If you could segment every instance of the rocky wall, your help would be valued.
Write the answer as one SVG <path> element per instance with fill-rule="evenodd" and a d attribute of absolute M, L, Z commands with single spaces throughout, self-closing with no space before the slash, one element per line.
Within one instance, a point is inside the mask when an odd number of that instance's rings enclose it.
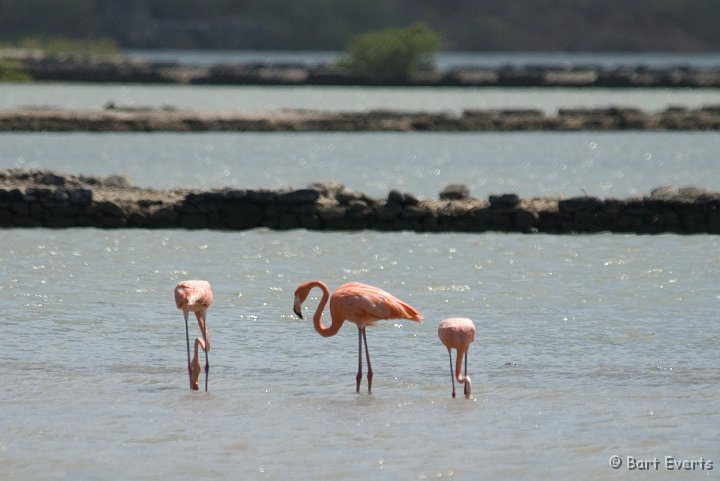
<path fill-rule="evenodd" d="M 102 178 L 62 175 L 51 172 L 11 170 L 0 171 L 0 228 L 27 227 L 166 228 L 239 230 L 265 227 L 273 229 L 416 231 L 421 232 L 464 232 L 583 233 L 606 232 L 639 233 L 703 233 L 720 234 L 720 194 L 692 187 L 685 188 L 663 187 L 655 189 L 647 196 L 627 199 L 602 199 L 594 197 L 520 199 L 516 194 L 491 195 L 486 199 L 471 198 L 465 185 L 448 186 L 436 200 L 422 200 L 409 193 L 391 191 L 385 198 L 373 198 L 336 183 L 313 184 L 302 189 L 272 190 L 223 189 L 208 191 L 143 189 L 131 186 L 125 178 L 117 176 Z"/>
<path fill-rule="evenodd" d="M 277 132 L 338 131 L 355 132 L 378 131 L 429 131 L 462 132 L 503 131 L 570 131 L 653 130 L 720 130 L 720 105 L 709 105 L 699 108 L 670 107 L 661 111 L 648 111 L 635 108 L 612 107 L 602 108 L 562 108 L 555 115 L 532 109 L 468 109 L 461 113 L 381 110 L 341 112 L 306 110 L 287 110 L 276 112 L 254 113 L 229 112 L 223 113 L 196 112 L 169 108 L 124 108 L 109 104 L 102 110 L 73 110 L 38 108 L 13 111 L 0 111 L 0 131 L 129 131 L 152 132 L 163 131 L 186 132 L 221 131 L 244 132 L 272 131 Z"/>
<path fill-rule="evenodd" d="M 77 55 L 49 56 L 38 55 L 17 56 L 24 70 L 35 80 L 50 81 L 146 83 L 218 84 L 235 85 L 310 85 L 333 86 L 427 86 L 474 87 L 597 87 L 610 88 L 655 87 L 670 88 L 674 87 L 715 88 L 720 87 L 720 69 L 677 65 L 664 67 L 580 65 L 570 67 L 546 65 L 483 67 L 457 67 L 445 70 L 426 70 L 407 76 L 377 76 L 357 75 L 332 65 L 311 65 L 284 63 L 252 64 L 185 65 L 171 62 L 148 62 L 119 57 L 114 59 L 98 58 Z"/>

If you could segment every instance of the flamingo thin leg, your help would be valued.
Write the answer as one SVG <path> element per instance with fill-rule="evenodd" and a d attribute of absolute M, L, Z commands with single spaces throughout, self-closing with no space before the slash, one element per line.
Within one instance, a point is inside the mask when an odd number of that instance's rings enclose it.
<path fill-rule="evenodd" d="M 189 332 L 188 327 L 188 311 L 183 311 L 185 321 L 185 325 L 187 352 L 187 359 L 188 365 L 187 363 L 188 370 L 190 389 L 192 389 L 192 368 L 190 354 Z"/>
<path fill-rule="evenodd" d="M 205 392 L 209 391 L 208 390 L 209 366 L 209 360 L 208 356 L 209 344 L 206 333 L 206 328 L 202 330 L 204 343 L 203 348 L 205 352 L 206 363 L 205 364 Z M 202 327 L 205 327 L 204 322 Z"/>
<path fill-rule="evenodd" d="M 208 353 L 206 349 L 205 352 L 206 361 L 205 368 L 205 392 L 209 391 L 208 390 L 209 367 Z"/>
<path fill-rule="evenodd" d="M 455 382 L 454 383 L 455 374 L 453 368 L 452 356 L 451 351 L 449 348 L 448 350 L 450 362 L 450 367 L 452 386 L 452 397 L 454 398 L 456 397 Z"/>
<path fill-rule="evenodd" d="M 464 378 L 467 379 L 467 357 L 468 355 L 467 350 L 464 355 Z M 467 398 L 469 394 L 469 384 L 466 382 L 464 385 L 464 394 Z"/>
<path fill-rule="evenodd" d="M 358 326 L 358 339 L 359 337 L 358 346 L 358 371 L 356 377 L 356 393 L 359 393 L 359 389 L 362 378 L 362 330 Z"/>
<path fill-rule="evenodd" d="M 367 342 L 366 335 L 366 331 L 364 326 L 362 329 L 362 336 L 364 341 L 365 347 L 365 351 L 367 363 L 368 371 L 367 375 L 368 383 L 368 394 L 372 393 L 371 392 L 373 373 L 370 360 Z"/>

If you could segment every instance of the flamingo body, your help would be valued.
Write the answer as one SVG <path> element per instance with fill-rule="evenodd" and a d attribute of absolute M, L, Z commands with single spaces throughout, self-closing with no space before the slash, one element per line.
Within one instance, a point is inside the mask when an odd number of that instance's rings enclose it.
<path fill-rule="evenodd" d="M 453 398 L 456 396 L 455 389 L 455 378 L 460 383 L 464 384 L 464 394 L 468 399 L 471 395 L 471 381 L 467 374 L 467 354 L 470 344 L 474 341 L 476 332 L 474 324 L 469 318 L 455 317 L 443 319 L 440 323 L 438 329 L 438 335 L 441 341 L 447 347 L 450 358 L 450 364 L 451 378 L 453 386 L 452 394 Z M 452 356 L 451 349 L 455 349 L 457 353 L 455 368 L 453 373 Z M 462 373 L 462 368 L 463 358 L 465 365 L 464 377 Z"/>
<path fill-rule="evenodd" d="M 322 290 L 323 295 L 313 317 L 313 324 L 315 329 L 321 336 L 326 337 L 335 336 L 346 320 L 352 322 L 357 325 L 359 338 L 358 351 L 358 372 L 356 378 L 356 392 L 359 392 L 359 388 L 362 377 L 362 346 L 365 345 L 365 353 L 368 366 L 368 390 L 370 394 L 373 374 L 367 345 L 365 327 L 375 325 L 379 320 L 390 319 L 406 319 L 421 323 L 422 316 L 415 308 L 382 289 L 362 283 L 352 282 L 344 284 L 334 291 L 331 296 L 327 285 L 320 281 L 310 281 L 302 284 L 296 289 L 293 310 L 302 319 L 302 305 L 313 288 L 317 287 Z M 322 313 L 329 299 L 331 320 L 330 327 L 322 324 Z"/>
<path fill-rule="evenodd" d="M 330 307 L 331 317 L 334 323 L 335 318 L 342 319 L 352 322 L 361 327 L 368 325 L 373 326 L 380 320 L 395 319 L 407 319 L 420 322 L 422 318 L 419 312 L 411 306 L 385 291 L 376 287 L 356 282 L 352 282 L 341 285 L 330 297 Z"/>
<path fill-rule="evenodd" d="M 209 282 L 204 280 L 187 280 L 177 284 L 174 291 L 175 300 L 177 308 L 190 312 L 199 312 L 209 307 L 213 301 L 213 293 Z"/>
<path fill-rule="evenodd" d="M 207 391 L 208 385 L 209 366 L 208 353 L 210 349 L 210 343 L 206 320 L 207 310 L 213 301 L 213 293 L 209 282 L 202 280 L 187 280 L 177 284 L 174 291 L 175 302 L 178 309 L 182 309 L 185 321 L 189 377 L 191 389 L 198 390 L 198 384 L 200 369 L 200 364 L 198 358 L 198 346 L 202 347 L 206 357 L 205 372 L 205 391 Z M 190 357 L 190 344 L 188 330 L 188 320 L 189 312 L 193 312 L 196 317 L 202 336 L 196 339 L 194 348 L 195 356 L 191 362 Z"/>

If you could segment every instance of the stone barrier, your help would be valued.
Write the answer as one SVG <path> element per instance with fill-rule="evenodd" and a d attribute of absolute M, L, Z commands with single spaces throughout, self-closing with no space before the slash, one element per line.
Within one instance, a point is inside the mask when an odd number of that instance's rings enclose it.
<path fill-rule="evenodd" d="M 102 110 L 75 110 L 36 108 L 13 111 L 0 111 L 0 131 L 87 131 L 194 132 L 217 131 L 249 132 L 272 131 L 276 132 L 339 131 L 353 132 L 384 131 L 406 132 L 411 131 L 475 132 L 486 131 L 531 131 L 700 130 L 711 131 L 720 130 L 720 105 L 709 105 L 697 108 L 670 107 L 660 112 L 621 107 L 561 109 L 554 115 L 531 109 L 468 109 L 461 113 L 382 110 L 339 112 L 307 110 L 289 110 L 261 113 L 209 113 L 178 110 L 170 107 L 152 108 L 124 108 L 109 104 Z"/>
<path fill-rule="evenodd" d="M 202 65 L 186 65 L 174 62 L 156 62 L 135 60 L 120 56 L 113 58 L 100 58 L 78 55 L 18 55 L 13 57 L 33 79 L 44 81 L 147 83 L 158 83 L 248 85 L 380 86 L 469 87 L 592 87 L 615 88 L 716 88 L 720 87 L 720 69 L 713 67 L 694 67 L 687 65 L 672 65 L 664 67 L 583 65 L 568 66 L 538 65 L 506 65 L 495 67 L 460 66 L 444 70 L 425 70 L 406 76 L 378 76 L 358 75 L 330 64 L 311 65 L 288 63 L 253 63 Z"/>
<path fill-rule="evenodd" d="M 418 232 L 484 232 L 488 231 L 561 234 L 606 232 L 651 234 L 664 233 L 692 234 L 697 233 L 720 234 L 720 194 L 693 187 L 682 188 L 662 187 L 655 189 L 647 196 L 627 199 L 602 199 L 594 197 L 520 199 L 516 194 L 491 195 L 488 199 L 474 199 L 463 185 L 448 186 L 437 200 L 422 200 L 411 194 L 393 190 L 384 198 L 373 198 L 334 182 L 313 184 L 301 189 L 273 190 L 219 189 L 210 191 L 145 189 L 132 186 L 122 175 L 103 178 L 60 174 L 45 171 L 8 169 L 0 171 L 0 228 L 25 227 L 166 228 L 240 230 L 258 228 L 276 229 L 413 231 Z"/>

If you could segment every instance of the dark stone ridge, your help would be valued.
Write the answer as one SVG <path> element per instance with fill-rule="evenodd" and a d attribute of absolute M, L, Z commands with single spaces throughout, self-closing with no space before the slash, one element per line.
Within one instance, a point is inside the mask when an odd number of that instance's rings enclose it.
<path fill-rule="evenodd" d="M 538 65 L 485 67 L 461 66 L 445 70 L 425 70 L 406 76 L 360 75 L 332 65 L 273 64 L 249 63 L 202 65 L 183 65 L 178 63 L 143 61 L 120 57 L 114 59 L 89 57 L 82 55 L 17 55 L 15 59 L 34 80 L 49 81 L 182 84 L 273 85 L 370 86 L 522 87 L 526 86 L 541 87 L 666 88 L 720 88 L 720 69 L 709 67 L 696 67 L 681 65 L 651 68 L 643 65 L 629 66 L 577 65 L 573 66 Z"/>
<path fill-rule="evenodd" d="M 422 200 L 409 193 L 393 190 L 384 198 L 373 198 L 336 182 L 315 183 L 305 188 L 274 191 L 226 188 L 207 191 L 185 189 L 167 190 L 146 189 L 133 186 L 125 176 L 96 177 L 32 170 L 0 169 L 0 228 L 23 227 L 169 228 L 237 230 L 263 227 L 272 229 L 361 230 L 436 232 L 480 232 L 495 231 L 556 234 L 606 232 L 641 233 L 701 233 L 720 234 L 720 194 L 696 187 L 657 187 L 648 196 L 625 199 L 604 199 L 588 196 L 568 198 L 540 198 L 522 199 L 516 194 L 491 195 L 487 200 L 470 198 L 467 187 L 460 185 L 445 187 L 438 200 Z"/>
<path fill-rule="evenodd" d="M 121 132 L 130 131 L 153 132 L 165 131 L 182 132 L 228 131 L 241 132 L 273 131 L 277 132 L 328 131 L 364 132 L 369 131 L 445 131 L 454 132 L 554 130 L 558 131 L 667 130 L 720 130 L 720 106 L 709 105 L 699 108 L 670 107 L 662 111 L 648 111 L 632 108 L 616 107 L 572 109 L 560 109 L 557 114 L 547 114 L 538 110 L 510 109 L 466 110 L 461 113 L 380 110 L 340 112 L 312 110 L 287 110 L 257 113 L 229 112 L 220 113 L 179 110 L 167 108 L 129 108 L 107 107 L 103 110 L 78 110 L 43 108 L 28 108 L 12 111 L 0 111 L 0 131 L 88 131 L 92 132 L 111 131 Z"/>

